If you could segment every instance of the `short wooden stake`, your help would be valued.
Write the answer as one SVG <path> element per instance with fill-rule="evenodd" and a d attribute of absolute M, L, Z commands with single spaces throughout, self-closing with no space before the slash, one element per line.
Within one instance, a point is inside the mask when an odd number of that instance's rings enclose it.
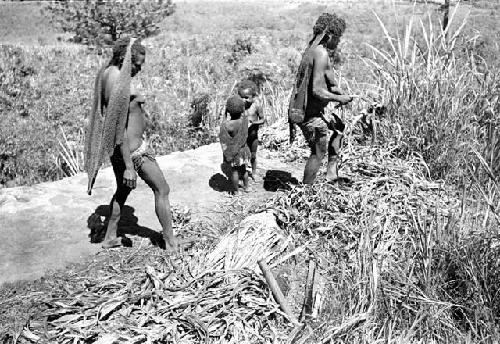
<path fill-rule="evenodd" d="M 258 260 L 258 264 L 267 282 L 276 301 L 280 306 L 283 312 L 287 315 L 291 322 L 295 324 L 295 325 L 299 324 L 299 323 L 293 314 L 276 280 L 264 260 Z"/>

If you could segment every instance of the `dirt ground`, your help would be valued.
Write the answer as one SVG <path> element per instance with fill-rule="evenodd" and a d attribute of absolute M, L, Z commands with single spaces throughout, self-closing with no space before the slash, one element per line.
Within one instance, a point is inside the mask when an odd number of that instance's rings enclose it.
<path fill-rule="evenodd" d="M 52 183 L 44 183 L 28 187 L 20 187 L 0 190 L 0 272 L 0 283 L 36 279 L 51 271 L 60 269 L 71 263 L 81 262 L 102 250 L 100 244 L 91 244 L 88 236 L 90 232 L 87 223 L 89 216 L 95 212 L 104 216 L 115 187 L 114 175 L 111 168 L 100 170 L 92 195 L 86 195 L 87 175 L 81 174 Z M 193 221 L 213 220 L 221 215 L 220 205 L 234 201 L 228 194 L 228 181 L 221 169 L 222 154 L 219 143 L 183 152 L 178 152 L 156 158 L 171 188 L 171 204 L 178 208 L 190 207 Z M 154 212 L 154 201 L 152 192 L 143 181 L 139 179 L 137 188 L 130 196 L 125 210 L 124 221 L 120 225 L 120 229 L 126 231 L 130 237 L 142 237 L 154 240 L 159 234 L 161 228 Z M 269 191 L 264 188 L 263 178 L 269 170 L 277 173 L 290 172 L 297 179 L 301 178 L 301 171 L 299 165 L 287 165 L 272 157 L 268 151 L 260 151 L 259 169 L 256 182 L 252 184 L 253 192 L 249 195 L 241 196 L 256 204 L 273 195 L 273 191 Z"/>

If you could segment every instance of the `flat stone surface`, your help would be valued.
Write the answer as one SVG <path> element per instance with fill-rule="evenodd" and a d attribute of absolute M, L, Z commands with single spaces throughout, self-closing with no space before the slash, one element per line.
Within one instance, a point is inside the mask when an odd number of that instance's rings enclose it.
<path fill-rule="evenodd" d="M 90 243 L 87 219 L 98 208 L 102 209 L 108 206 L 115 189 L 115 179 L 111 167 L 100 170 L 91 196 L 86 194 L 87 176 L 83 173 L 60 181 L 20 187 L 0 189 L 0 283 L 21 280 L 39 278 L 49 271 L 62 268 L 68 264 L 78 262 L 101 250 L 101 245 Z M 170 198 L 171 204 L 191 208 L 193 221 L 216 214 L 216 205 L 227 199 L 228 195 L 224 188 L 227 182 L 221 170 L 222 155 L 220 144 L 216 143 L 183 152 L 177 152 L 156 158 L 171 188 Z M 127 201 L 127 217 L 138 225 L 159 232 L 161 228 L 154 211 L 154 198 L 152 190 L 138 177 L 137 189 L 132 192 Z M 270 169 L 290 172 L 293 168 L 279 161 L 265 158 L 268 154 L 264 151 L 259 151 L 259 175 L 263 176 Z M 274 194 L 263 189 L 262 177 L 259 182 L 252 185 L 259 198 L 264 199 Z M 294 177 L 300 178 L 295 172 Z"/>

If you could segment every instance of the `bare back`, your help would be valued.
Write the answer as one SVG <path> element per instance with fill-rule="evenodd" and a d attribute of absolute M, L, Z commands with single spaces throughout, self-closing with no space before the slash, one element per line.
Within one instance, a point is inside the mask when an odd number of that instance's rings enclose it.
<path fill-rule="evenodd" d="M 323 89 L 328 90 L 331 85 L 328 77 L 328 73 L 332 73 L 332 66 L 326 48 L 321 45 L 312 48 L 312 49 L 308 56 L 310 67 L 311 65 L 312 73 L 308 87 L 308 94 L 306 112 L 306 118 L 320 117 L 329 102 L 317 97 L 315 93 L 315 89 Z"/>
<path fill-rule="evenodd" d="M 102 107 L 107 108 L 109 103 L 109 99 L 110 99 L 113 87 L 117 83 L 120 74 L 120 70 L 115 66 L 110 66 L 105 69 L 103 74 L 102 91 Z"/>

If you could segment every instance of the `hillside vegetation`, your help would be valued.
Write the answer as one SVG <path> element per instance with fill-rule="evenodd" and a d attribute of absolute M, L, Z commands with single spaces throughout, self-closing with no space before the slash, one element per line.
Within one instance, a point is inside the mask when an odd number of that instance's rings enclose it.
<path fill-rule="evenodd" d="M 392 50 L 372 10 L 376 11 L 391 33 L 402 32 L 410 17 L 415 16 L 414 26 L 418 29 L 418 20 L 437 22 L 440 16 L 435 7 L 422 5 L 416 7 L 380 5 L 373 9 L 361 3 L 338 7 L 305 3 L 294 6 L 265 5 L 249 2 L 236 6 L 228 2 L 214 3 L 209 6 L 187 3 L 179 6 L 173 16 L 166 19 L 160 35 L 146 41 L 148 53 L 146 66 L 135 82 L 135 87 L 146 94 L 148 110 L 152 120 L 151 134 L 157 154 L 194 147 L 215 140 L 213 129 L 218 123 L 222 104 L 237 80 L 250 76 L 263 84 L 263 93 L 270 121 L 283 117 L 292 77 L 315 18 L 324 11 L 334 10 L 345 16 L 349 25 L 342 46 L 342 65 L 338 67 L 341 85 L 359 93 L 380 96 L 378 78 L 373 67 L 363 60 L 373 54 L 367 44 Z M 81 46 L 65 44 L 57 41 L 58 36 L 38 14 L 39 5 L 15 4 L 1 4 L 12 17 L 26 22 L 25 15 L 36 18 L 28 21 L 34 25 L 15 37 L 7 33 L 1 46 L 0 76 L 2 80 L 0 106 L 7 119 L 1 129 L 0 145 L 5 148 L 0 161 L 2 168 L 0 184 L 12 186 L 59 179 L 81 169 L 81 145 L 83 120 L 88 110 L 92 92 L 92 82 L 99 65 L 106 60 L 106 56 Z M 457 42 L 455 51 L 470 55 L 471 50 L 492 65 L 499 44 L 493 40 L 498 11 L 473 8 L 464 32 Z M 191 104 L 201 99 L 209 100 L 201 111 L 204 115 L 205 131 L 191 131 L 186 129 Z M 470 7 L 461 8 L 454 23 L 460 23 Z M 353 107 L 365 107 L 364 102 Z M 407 123 L 401 123 L 403 128 L 408 128 Z"/>
<path fill-rule="evenodd" d="M 340 114 L 350 124 L 360 109 L 376 101 L 387 106 L 387 112 L 378 118 L 378 139 L 372 146 L 359 128 L 348 127 L 341 171 L 352 179 L 352 185 L 329 185 L 321 177 L 314 186 L 287 186 L 264 205 L 245 207 L 235 198 L 231 213 L 241 217 L 254 212 L 271 211 L 280 226 L 272 231 L 285 238 L 274 258 L 277 275 L 285 276 L 281 282 L 295 315 L 300 312 L 309 260 L 316 262 L 323 299 L 315 318 L 300 329 L 289 326 L 289 320 L 271 300 L 268 288 L 253 266 L 238 270 L 238 278 L 230 277 L 230 270 L 201 272 L 203 257 L 217 255 L 217 269 L 249 255 L 263 235 L 254 234 L 233 256 L 218 256 L 224 243 L 244 238 L 234 222 L 215 229 L 202 225 L 196 231 L 213 234 L 185 258 L 186 269 L 172 270 L 173 263 L 152 247 L 126 253 L 109 253 L 92 265 L 48 277 L 42 284 L 26 284 L 17 297 L 12 286 L 1 291 L 8 302 L 9 338 L 21 333 L 23 340 L 95 341 L 106 333 L 123 333 L 118 342 L 183 342 L 237 343 L 496 343 L 500 337 L 500 274 L 498 156 L 500 142 L 498 133 L 500 88 L 498 30 L 500 6 L 494 2 L 474 2 L 454 7 L 448 32 L 441 31 L 441 13 L 435 5 L 378 5 L 373 9 L 363 2 L 338 5 L 303 3 L 297 5 L 211 2 L 209 6 L 185 2 L 166 20 L 161 34 L 146 41 L 148 52 L 146 66 L 133 85 L 145 94 L 153 125 L 149 132 L 158 155 L 214 141 L 222 104 L 237 80 L 248 76 L 260 82 L 269 126 L 262 137 L 263 145 L 274 150 L 277 157 L 288 161 L 305 159 L 308 151 L 298 143 L 288 145 L 285 119 L 290 87 L 303 48 L 318 14 L 332 9 L 346 18 L 348 26 L 336 68 L 341 86 L 363 97 Z M 88 106 L 93 75 L 104 57 L 84 47 L 48 45 L 44 47 L 4 46 L 1 74 L 10 81 L 2 90 L 7 125 L 0 127 L 0 145 L 8 148 L 2 156 L 2 183 L 24 184 L 60 178 L 81 169 L 81 128 Z M 188 129 L 191 102 L 205 96 L 202 130 Z M 12 320 L 22 312 L 31 321 L 25 329 Z M 244 316 L 246 309 L 252 309 L 251 321 Z M 224 297 L 212 298 L 219 291 Z"/>

